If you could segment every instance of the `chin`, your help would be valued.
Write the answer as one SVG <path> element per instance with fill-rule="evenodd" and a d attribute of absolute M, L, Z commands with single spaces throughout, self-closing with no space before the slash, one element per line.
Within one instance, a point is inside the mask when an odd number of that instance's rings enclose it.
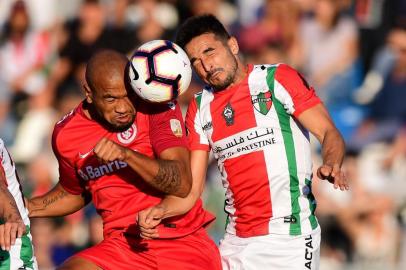
<path fill-rule="evenodd" d="M 119 132 L 123 132 L 129 129 L 131 126 L 133 122 L 134 121 L 124 124 L 114 124 L 113 126 L 115 130 Z"/>

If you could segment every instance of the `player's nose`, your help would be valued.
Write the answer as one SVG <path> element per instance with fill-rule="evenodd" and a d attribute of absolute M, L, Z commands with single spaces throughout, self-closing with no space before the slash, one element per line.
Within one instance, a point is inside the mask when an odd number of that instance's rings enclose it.
<path fill-rule="evenodd" d="M 128 102 L 127 102 L 123 100 L 119 100 L 116 105 L 115 107 L 115 111 L 118 113 L 125 113 L 129 111 L 130 110 Z"/>

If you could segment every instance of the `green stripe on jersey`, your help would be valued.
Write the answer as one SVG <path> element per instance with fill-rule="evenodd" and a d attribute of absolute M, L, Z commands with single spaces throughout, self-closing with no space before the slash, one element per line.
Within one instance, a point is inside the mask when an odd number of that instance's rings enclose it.
<path fill-rule="evenodd" d="M 267 70 L 268 73 L 266 78 L 268 86 L 272 94 L 272 101 L 278 116 L 279 124 L 280 124 L 287 158 L 289 172 L 290 178 L 290 189 L 291 201 L 292 215 L 293 221 L 290 225 L 290 235 L 301 235 L 300 207 L 298 200 L 300 196 L 299 183 L 297 172 L 296 157 L 293 137 L 292 134 L 292 130 L 290 126 L 290 120 L 291 116 L 286 112 L 283 105 L 275 96 L 274 85 L 274 81 L 275 77 L 276 67 L 269 67 Z"/>
<path fill-rule="evenodd" d="M 314 196 L 312 192 L 312 181 L 308 180 L 310 179 L 305 179 L 305 183 L 309 190 L 308 191 L 307 197 L 309 202 L 309 206 L 310 208 L 311 214 L 309 217 L 310 222 L 313 230 L 317 228 L 318 224 L 317 220 L 314 213 L 315 213 L 316 208 L 317 204 Z"/>
<path fill-rule="evenodd" d="M 200 107 L 202 96 L 202 92 L 197 94 L 196 93 L 195 100 L 196 98 L 197 108 L 200 109 Z"/>
<path fill-rule="evenodd" d="M 22 236 L 21 240 L 22 240 L 21 250 L 20 254 L 20 258 L 23 262 L 25 267 L 29 269 L 33 269 L 33 262 L 34 264 L 33 257 L 33 249 L 31 240 L 28 235 L 29 235 L 30 231 L 30 228 L 27 224 L 26 229 L 26 233 Z"/>
<path fill-rule="evenodd" d="M 2 250 L 0 247 L 0 270 L 10 270 L 10 253 L 8 251 Z"/>

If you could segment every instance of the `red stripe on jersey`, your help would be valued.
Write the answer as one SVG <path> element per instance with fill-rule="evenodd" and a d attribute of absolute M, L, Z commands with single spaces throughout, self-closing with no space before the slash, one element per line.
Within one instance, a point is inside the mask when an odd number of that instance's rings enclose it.
<path fill-rule="evenodd" d="M 213 128 L 212 139 L 214 142 L 235 134 L 250 128 L 256 127 L 257 126 L 255 118 L 254 109 L 251 100 L 248 83 L 248 75 L 240 84 L 238 84 L 230 88 L 214 93 L 215 97 L 213 102 L 210 104 L 210 108 L 212 119 Z M 233 124 L 227 125 L 224 114 L 223 115 L 225 109 L 229 104 L 233 110 L 232 116 L 233 120 Z M 253 69 L 250 66 L 250 71 Z"/>
<path fill-rule="evenodd" d="M 269 228 L 268 226 L 269 220 L 272 216 L 272 207 L 269 183 L 265 159 L 263 151 L 248 153 L 242 157 L 233 158 L 229 159 L 224 162 L 225 168 L 229 181 L 230 188 L 233 193 L 234 201 L 234 206 L 236 210 L 235 215 L 237 217 L 236 224 L 236 234 L 241 237 L 247 237 L 261 235 L 265 235 L 269 233 Z"/>
<path fill-rule="evenodd" d="M 285 64 L 280 64 L 276 70 L 275 79 L 277 81 L 287 90 L 292 98 L 294 105 L 295 109 L 294 116 L 297 117 L 304 111 L 322 102 L 320 100 L 316 94 L 314 88 L 309 86 L 303 76 L 298 72 L 289 66 Z"/>

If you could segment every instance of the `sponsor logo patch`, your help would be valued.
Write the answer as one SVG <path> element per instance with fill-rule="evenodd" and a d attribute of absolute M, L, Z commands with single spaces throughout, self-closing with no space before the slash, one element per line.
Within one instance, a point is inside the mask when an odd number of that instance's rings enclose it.
<path fill-rule="evenodd" d="M 182 127 L 180 121 L 177 119 L 171 119 L 170 122 L 170 126 L 173 133 L 176 137 L 181 137 L 183 136 Z"/>

